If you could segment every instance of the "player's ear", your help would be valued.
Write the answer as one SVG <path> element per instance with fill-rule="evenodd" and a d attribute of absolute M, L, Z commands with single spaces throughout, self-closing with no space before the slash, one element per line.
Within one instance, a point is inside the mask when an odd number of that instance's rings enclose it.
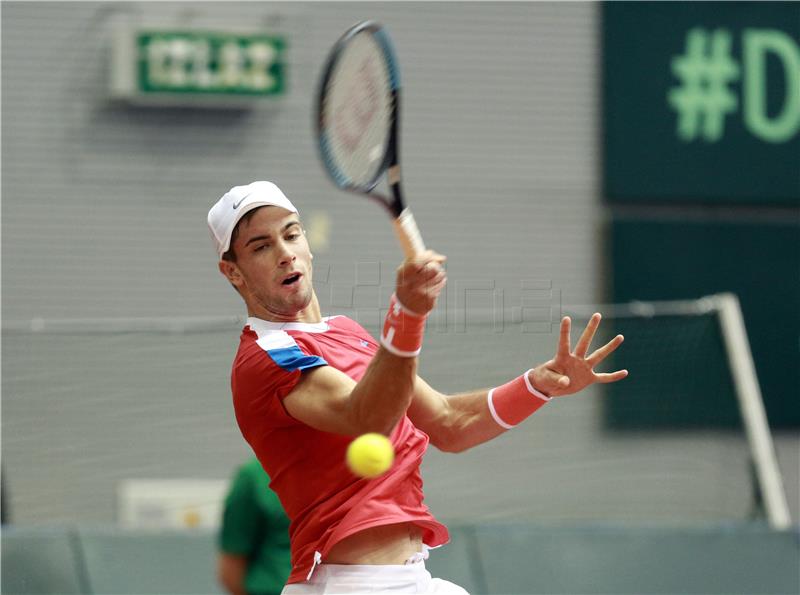
<path fill-rule="evenodd" d="M 220 271 L 234 287 L 240 287 L 243 282 L 243 279 L 240 271 L 236 263 L 226 260 L 219 260 L 218 267 Z"/>

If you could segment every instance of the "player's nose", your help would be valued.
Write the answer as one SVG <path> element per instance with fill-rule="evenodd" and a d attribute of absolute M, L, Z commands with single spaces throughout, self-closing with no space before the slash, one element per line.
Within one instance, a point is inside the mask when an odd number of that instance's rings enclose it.
<path fill-rule="evenodd" d="M 283 242 L 279 242 L 276 246 L 278 253 L 279 263 L 282 267 L 292 263 L 296 260 L 296 256 L 287 244 Z"/>

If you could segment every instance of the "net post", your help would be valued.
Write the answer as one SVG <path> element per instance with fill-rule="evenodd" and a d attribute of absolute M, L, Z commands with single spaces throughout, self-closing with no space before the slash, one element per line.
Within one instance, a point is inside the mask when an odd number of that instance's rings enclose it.
<path fill-rule="evenodd" d="M 756 473 L 763 497 L 767 519 L 771 529 L 784 530 L 792 526 L 781 476 L 752 356 L 739 301 L 736 295 L 731 293 L 725 293 L 712 296 L 719 313 L 723 340 L 748 441 L 755 465 Z"/>

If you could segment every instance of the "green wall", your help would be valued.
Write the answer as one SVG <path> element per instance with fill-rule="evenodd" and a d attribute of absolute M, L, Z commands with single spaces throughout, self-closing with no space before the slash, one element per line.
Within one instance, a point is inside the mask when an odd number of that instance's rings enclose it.
<path fill-rule="evenodd" d="M 800 218 L 800 2 L 608 2 L 603 5 L 604 198 L 610 209 L 608 294 L 613 302 L 697 298 L 714 293 L 734 292 L 740 300 L 770 423 L 777 428 L 800 426 Z M 681 328 L 676 320 L 667 345 L 645 344 L 645 329 L 630 328 L 628 348 L 641 344 L 635 359 L 630 354 L 631 379 L 610 388 L 606 419 L 614 427 L 731 427 L 740 423 L 727 372 L 719 366 L 721 343 L 712 322 L 695 321 L 695 328 Z M 664 361 L 664 373 L 657 387 L 641 387 L 634 381 L 637 367 L 652 365 L 659 355 Z M 626 356 L 622 350 L 616 359 L 624 364 Z"/>
<path fill-rule="evenodd" d="M 661 220 L 618 216 L 611 223 L 610 249 L 613 266 L 612 292 L 614 301 L 688 299 L 723 292 L 733 292 L 739 297 L 769 421 L 772 427 L 797 427 L 800 423 L 800 303 L 800 222 L 772 223 Z M 659 380 L 660 390 L 638 391 L 635 382 L 636 366 L 634 362 L 626 362 L 624 352 L 620 352 L 618 361 L 632 368 L 631 380 L 612 387 L 607 405 L 610 421 L 616 426 L 728 426 L 740 423 L 727 370 L 721 367 L 721 341 L 713 319 L 706 318 L 682 323 L 664 335 L 670 343 L 641 350 L 635 349 L 637 340 L 645 341 L 646 327 L 639 339 L 634 328 L 626 335 L 631 352 L 651 365 L 660 365 L 658 358 L 662 353 L 665 373 Z M 681 353 L 701 354 L 702 359 L 681 360 Z"/>

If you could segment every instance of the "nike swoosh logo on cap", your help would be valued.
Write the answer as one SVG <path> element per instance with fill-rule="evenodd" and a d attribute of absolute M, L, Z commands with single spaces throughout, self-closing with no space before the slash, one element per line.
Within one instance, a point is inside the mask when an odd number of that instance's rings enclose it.
<path fill-rule="evenodd" d="M 250 196 L 250 194 L 249 194 L 247 195 L 246 195 L 237 202 L 236 201 L 233 205 L 233 209 L 235 210 L 241 205 L 244 200 Z"/>

